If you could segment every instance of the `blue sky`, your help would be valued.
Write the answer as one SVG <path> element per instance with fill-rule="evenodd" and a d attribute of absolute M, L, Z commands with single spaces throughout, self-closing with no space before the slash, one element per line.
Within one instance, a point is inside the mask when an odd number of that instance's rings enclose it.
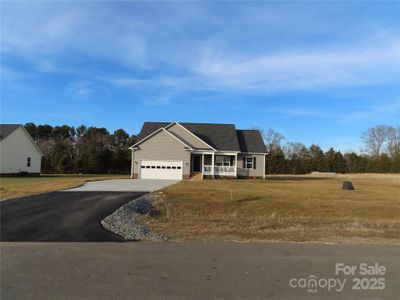
<path fill-rule="evenodd" d="M 318 143 L 325 149 L 331 146 L 341 150 L 360 150 L 360 135 L 369 127 L 379 124 L 400 126 L 400 2 L 390 2 L 160 2 L 26 2 L 1 2 L 1 123 L 37 123 L 103 126 L 111 131 L 122 127 L 130 133 L 137 133 L 144 121 L 170 121 L 235 123 L 238 128 L 274 128 L 285 136 L 287 141 L 298 141 L 307 144 Z"/>

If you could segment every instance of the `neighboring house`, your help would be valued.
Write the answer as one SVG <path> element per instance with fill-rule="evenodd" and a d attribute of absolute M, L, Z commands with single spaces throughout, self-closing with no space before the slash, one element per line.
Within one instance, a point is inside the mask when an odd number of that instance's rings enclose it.
<path fill-rule="evenodd" d="M 139 135 L 138 140 L 131 148 L 132 154 L 131 177 L 145 179 L 187 179 L 196 175 L 213 178 L 218 177 L 245 178 L 252 177 L 265 178 L 265 156 L 267 152 L 261 133 L 257 130 L 236 130 L 235 125 L 228 124 L 189 123 L 167 122 L 145 122 Z"/>
<path fill-rule="evenodd" d="M 2 175 L 11 174 L 9 175 L 25 172 L 32 174 L 40 174 L 41 170 L 41 158 L 43 155 L 41 151 L 24 127 L 24 126 L 16 124 L 0 124 L 0 167 Z"/>

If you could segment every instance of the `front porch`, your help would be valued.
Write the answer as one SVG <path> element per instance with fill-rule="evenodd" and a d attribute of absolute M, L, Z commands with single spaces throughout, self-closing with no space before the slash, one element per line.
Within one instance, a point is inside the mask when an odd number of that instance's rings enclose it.
<path fill-rule="evenodd" d="M 229 154 L 202 153 L 193 153 L 191 156 L 191 177 L 201 173 L 201 178 L 208 177 L 212 178 L 219 177 L 237 177 L 237 153 Z"/>

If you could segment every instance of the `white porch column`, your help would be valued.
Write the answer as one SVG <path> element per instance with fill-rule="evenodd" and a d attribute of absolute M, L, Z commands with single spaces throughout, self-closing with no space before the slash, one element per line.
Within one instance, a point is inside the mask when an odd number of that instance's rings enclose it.
<path fill-rule="evenodd" d="M 201 169 L 202 173 L 201 171 L 202 176 L 201 174 L 202 180 L 204 177 L 204 153 L 202 153 L 202 158 Z"/>
<path fill-rule="evenodd" d="M 237 162 L 238 164 L 237 159 L 237 152 L 235 155 L 235 165 L 234 169 L 235 173 L 235 178 L 237 178 Z"/>
<path fill-rule="evenodd" d="M 266 164 L 266 154 L 264 154 L 264 158 L 263 169 L 263 179 L 265 179 Z"/>
<path fill-rule="evenodd" d="M 212 154 L 211 172 L 212 178 L 214 178 L 215 171 L 214 170 L 214 151 Z"/>

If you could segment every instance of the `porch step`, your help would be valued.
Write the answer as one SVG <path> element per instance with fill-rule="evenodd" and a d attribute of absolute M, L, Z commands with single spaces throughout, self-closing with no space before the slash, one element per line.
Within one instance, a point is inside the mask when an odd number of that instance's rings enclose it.
<path fill-rule="evenodd" d="M 202 180 L 202 174 L 200 173 L 193 173 L 195 174 L 191 174 L 190 180 Z"/>

